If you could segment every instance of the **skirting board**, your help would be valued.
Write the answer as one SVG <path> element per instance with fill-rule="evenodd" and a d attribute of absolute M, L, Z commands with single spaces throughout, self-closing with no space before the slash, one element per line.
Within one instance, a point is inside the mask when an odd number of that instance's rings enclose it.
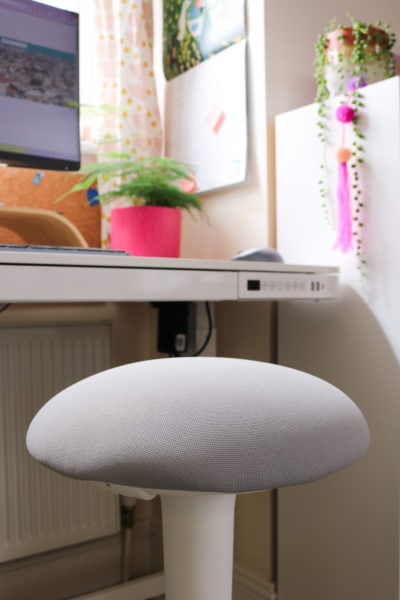
<path fill-rule="evenodd" d="M 164 590 L 164 577 L 163 573 L 157 573 L 152 575 L 141 577 L 123 584 L 104 589 L 99 591 L 81 596 L 74 600 L 147 600 L 163 594 Z"/>
<path fill-rule="evenodd" d="M 277 600 L 278 596 L 277 596 L 275 584 L 254 574 L 248 570 L 236 565 L 235 564 L 233 580 L 233 600 Z"/>
<path fill-rule="evenodd" d="M 76 598 L 76 600 L 147 600 L 156 596 L 162 596 L 164 589 L 164 582 L 163 573 L 156 573 L 156 574 L 136 579 L 127 583 L 112 587 Z M 277 597 L 274 584 L 264 579 L 259 577 L 244 569 L 239 567 L 235 567 L 233 581 L 233 600 L 277 600 Z"/>

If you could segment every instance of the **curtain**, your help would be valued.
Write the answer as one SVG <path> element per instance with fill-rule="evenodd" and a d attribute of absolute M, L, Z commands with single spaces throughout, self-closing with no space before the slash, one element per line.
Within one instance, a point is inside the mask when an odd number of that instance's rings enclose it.
<path fill-rule="evenodd" d="M 99 133 L 101 139 L 108 138 L 111 142 L 106 144 L 101 143 L 98 148 L 99 160 L 102 152 L 111 150 L 121 152 L 128 152 L 135 158 L 160 155 L 162 148 L 162 137 L 153 66 L 153 21 L 152 0 L 95 0 L 95 17 L 97 72 L 97 86 L 98 104 L 117 108 L 116 111 L 101 110 Z M 101 237 L 103 247 L 109 247 L 109 227 L 110 215 L 113 204 L 108 204 L 102 207 Z M 100 192 L 105 184 L 99 182 Z"/>

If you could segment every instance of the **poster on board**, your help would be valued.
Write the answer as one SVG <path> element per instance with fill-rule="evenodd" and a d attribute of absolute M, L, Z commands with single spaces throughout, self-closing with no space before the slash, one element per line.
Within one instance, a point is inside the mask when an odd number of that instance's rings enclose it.
<path fill-rule="evenodd" d="M 213 56 L 217 53 L 244 38 L 245 34 L 245 19 L 244 0 L 163 0 L 163 36 L 164 40 L 163 51 L 163 60 L 165 76 L 168 81 Z"/>
<path fill-rule="evenodd" d="M 164 34 L 163 63 L 167 82 L 165 94 L 165 153 L 170 157 L 193 164 L 199 193 L 239 183 L 245 181 L 247 169 L 247 117 L 245 9 L 244 0 L 164 0 Z"/>

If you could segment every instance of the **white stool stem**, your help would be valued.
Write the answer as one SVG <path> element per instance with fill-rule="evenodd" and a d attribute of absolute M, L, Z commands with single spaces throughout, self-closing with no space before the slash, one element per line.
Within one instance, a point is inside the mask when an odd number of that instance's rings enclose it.
<path fill-rule="evenodd" d="M 232 600 L 233 545 L 235 494 L 225 494 L 189 493 L 180 496 L 161 495 L 163 527 L 165 586 L 167 600 Z"/>

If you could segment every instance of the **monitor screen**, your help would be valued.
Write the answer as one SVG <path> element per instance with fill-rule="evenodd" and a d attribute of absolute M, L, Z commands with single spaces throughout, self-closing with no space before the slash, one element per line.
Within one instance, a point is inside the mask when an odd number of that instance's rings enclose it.
<path fill-rule="evenodd" d="M 79 112 L 79 57 L 78 48 L 79 18 L 77 14 L 32 0 L 0 0 L 0 162 L 13 166 L 61 170 L 77 170 L 80 166 Z"/>

